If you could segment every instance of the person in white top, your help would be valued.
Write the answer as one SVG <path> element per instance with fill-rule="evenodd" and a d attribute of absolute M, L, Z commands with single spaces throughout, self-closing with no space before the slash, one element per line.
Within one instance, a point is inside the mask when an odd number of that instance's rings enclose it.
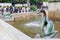
<path fill-rule="evenodd" d="M 22 11 L 24 14 L 25 10 L 25 7 L 23 6 Z"/>
<path fill-rule="evenodd" d="M 27 11 L 28 13 L 30 9 L 27 5 Z"/>

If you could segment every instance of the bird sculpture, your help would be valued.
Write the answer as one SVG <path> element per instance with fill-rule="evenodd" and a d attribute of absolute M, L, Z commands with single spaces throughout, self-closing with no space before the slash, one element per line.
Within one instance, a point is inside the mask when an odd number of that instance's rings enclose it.
<path fill-rule="evenodd" d="M 52 21 L 48 19 L 48 17 L 45 11 L 46 10 L 40 10 L 40 14 L 44 15 L 42 17 L 42 22 L 41 19 L 37 21 L 24 24 L 25 26 L 30 27 L 39 27 L 37 28 L 41 30 L 38 30 L 42 32 L 41 33 L 40 35 L 39 33 L 35 35 L 35 38 L 39 37 L 38 38 L 40 37 L 45 38 L 49 37 L 50 38 L 54 36 L 55 34 L 56 36 L 57 31 L 54 31 L 54 25 Z M 37 31 L 36 30 L 36 32 L 37 32 Z"/>

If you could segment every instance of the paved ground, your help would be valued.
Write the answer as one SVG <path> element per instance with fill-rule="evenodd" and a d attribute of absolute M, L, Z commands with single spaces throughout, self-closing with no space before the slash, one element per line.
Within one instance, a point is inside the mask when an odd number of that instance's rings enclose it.
<path fill-rule="evenodd" d="M 0 19 L 0 40 L 26 40 L 29 39 L 27 40 L 31 39 L 30 40 L 32 39 L 20 31 L 16 29 L 12 26 L 8 24 Z"/>

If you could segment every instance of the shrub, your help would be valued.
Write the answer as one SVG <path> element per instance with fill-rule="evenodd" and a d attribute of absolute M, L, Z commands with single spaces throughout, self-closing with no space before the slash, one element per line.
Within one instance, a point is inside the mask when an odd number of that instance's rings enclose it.
<path fill-rule="evenodd" d="M 36 11 L 36 7 L 32 6 L 30 6 L 30 10 L 35 11 Z"/>

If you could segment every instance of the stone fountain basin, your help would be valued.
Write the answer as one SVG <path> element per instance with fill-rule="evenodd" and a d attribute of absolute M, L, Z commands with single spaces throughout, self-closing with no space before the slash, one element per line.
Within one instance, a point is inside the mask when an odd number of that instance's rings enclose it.
<path fill-rule="evenodd" d="M 36 21 L 37 17 L 37 14 L 35 13 L 21 13 L 19 14 L 15 13 L 11 15 L 15 18 L 15 21 L 13 22 L 7 22 L 12 25 L 13 25 L 13 26 L 21 31 L 27 35 L 33 38 L 35 37 L 36 33 L 40 32 L 40 27 L 33 26 L 35 27 L 32 26 L 28 27 L 23 25 L 27 23 Z M 37 24 L 37 25 L 41 26 L 38 24 Z M 35 25 L 35 24 L 34 23 L 34 25 Z"/>

